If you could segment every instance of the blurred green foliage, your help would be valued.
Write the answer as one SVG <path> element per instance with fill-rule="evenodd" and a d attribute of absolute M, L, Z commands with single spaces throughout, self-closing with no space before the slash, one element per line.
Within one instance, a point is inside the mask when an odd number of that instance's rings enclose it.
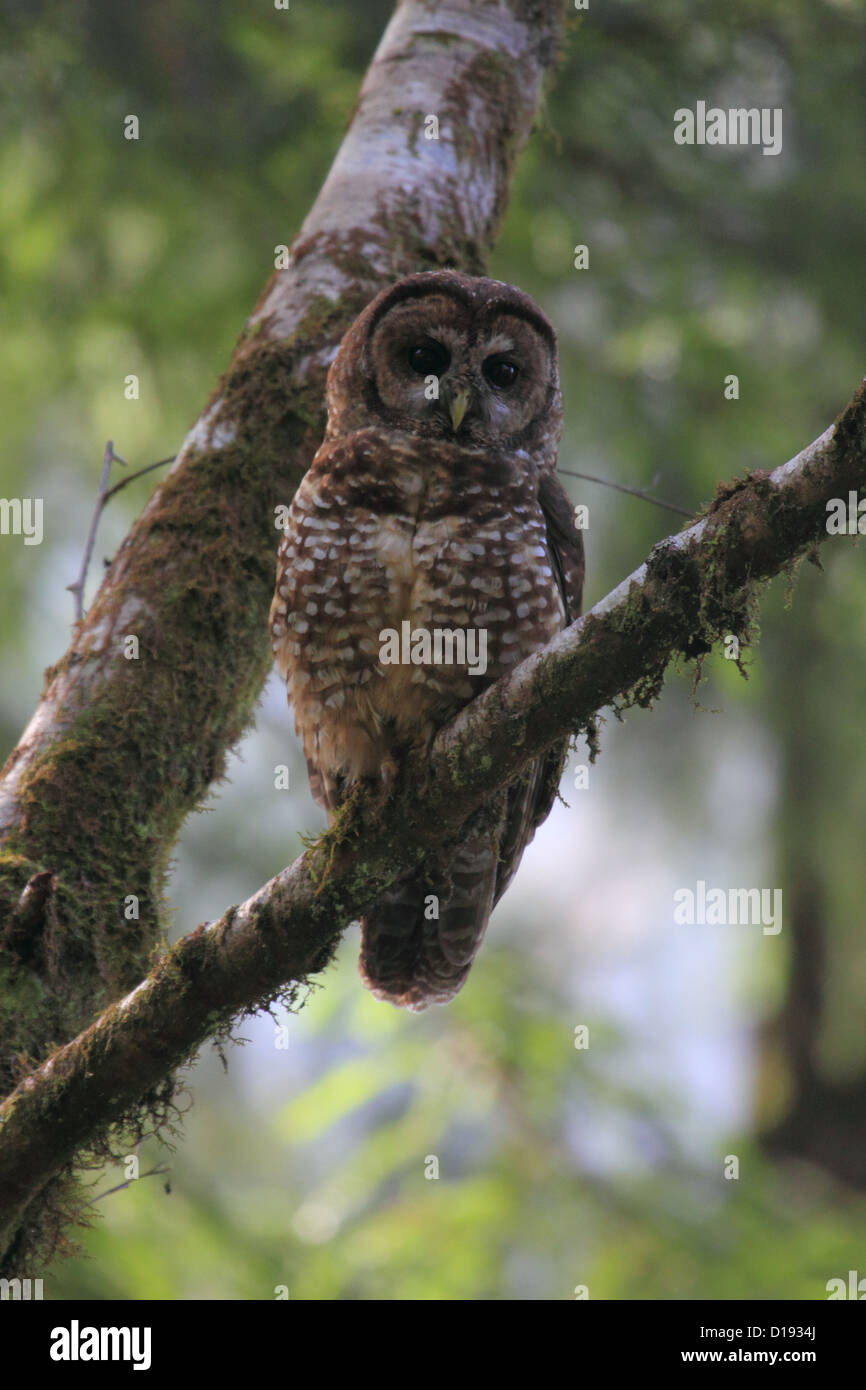
<path fill-rule="evenodd" d="M 791 1002 L 790 939 L 672 939 L 668 906 L 674 886 L 695 880 L 781 883 L 790 901 L 805 867 L 821 883 L 823 963 L 819 1064 L 828 1078 L 856 1078 L 865 1072 L 862 831 L 866 799 L 862 737 L 866 610 L 862 559 L 852 542 L 827 542 L 824 574 L 800 573 L 788 608 L 784 582 L 773 586 L 746 684 L 728 662 L 710 660 L 694 713 L 688 680 L 674 680 L 657 710 L 606 729 L 590 796 L 568 791 L 546 854 L 507 897 L 465 991 L 450 1009 L 407 1018 L 368 998 L 356 980 L 354 933 L 300 1015 L 245 1023 L 248 1046 L 198 1064 L 175 1157 L 150 1140 L 140 1166 L 171 1162 L 170 1196 L 156 1175 L 101 1200 L 81 1258 L 56 1269 L 51 1297 L 243 1298 L 382 1299 L 571 1298 L 582 1283 L 594 1298 L 824 1298 L 827 1279 L 864 1266 L 864 1200 L 815 1165 L 768 1160 L 759 1139 L 792 1101 L 792 1065 L 777 1018 Z M 785 461 L 825 428 L 862 378 L 866 216 L 866 8 L 855 0 L 662 0 L 654 7 L 617 0 L 570 24 L 562 67 L 521 165 L 491 272 L 537 295 L 560 332 L 567 427 L 560 462 L 698 508 L 729 475 Z M 75 578 L 106 438 L 135 466 L 172 453 L 206 399 L 272 266 L 274 245 L 292 240 L 328 168 L 391 6 L 298 0 L 285 12 L 247 0 L 157 0 L 134 8 L 96 0 L 5 0 L 0 7 L 0 394 L 2 495 L 45 497 L 46 542 L 36 549 L 0 539 L 0 739 L 12 748 L 39 692 L 42 668 L 66 647 Z M 259 724 L 207 816 L 192 818 L 178 850 L 173 896 L 179 932 L 245 896 L 299 851 L 298 833 L 318 825 L 280 691 L 270 687 Z M 650 506 L 568 479 L 573 498 L 590 504 L 588 599 L 595 602 L 678 522 Z M 674 109 L 697 102 L 784 108 L 784 152 L 678 147 L 672 140 Z M 90 584 L 153 489 L 153 475 L 121 493 L 103 520 Z M 296 791 L 275 792 L 271 768 L 288 759 Z M 124 400 L 123 377 L 140 375 L 141 400 Z M 140 141 L 122 139 L 126 114 L 140 116 Z M 722 1179 L 726 1154 L 740 1157 L 739 1181 Z M 589 246 L 590 270 L 574 270 L 574 246 Z M 739 401 L 724 399 L 727 374 L 740 377 Z M 590 1049 L 573 1046 L 578 1024 L 590 1026 Z M 122 1180 L 112 1169 L 97 1178 L 95 1193 Z"/>

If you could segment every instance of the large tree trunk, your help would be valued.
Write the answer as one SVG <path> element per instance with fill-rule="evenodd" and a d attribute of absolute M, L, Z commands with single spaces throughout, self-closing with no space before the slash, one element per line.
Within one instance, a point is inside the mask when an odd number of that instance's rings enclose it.
<path fill-rule="evenodd" d="M 288 503 L 322 436 L 325 370 L 347 325 L 379 288 L 405 273 L 447 265 L 480 272 L 499 226 L 515 158 L 529 134 L 545 74 L 555 60 L 564 10 L 562 0 L 502 0 L 493 4 L 404 0 L 394 14 L 367 74 L 347 135 L 318 198 L 291 249 L 288 266 L 273 274 L 239 341 L 226 375 L 184 442 L 170 476 L 156 492 L 114 558 L 100 590 L 66 654 L 49 673 L 40 705 L 6 765 L 0 789 L 0 1011 L 0 1088 L 5 1092 L 20 1076 L 20 1058 L 37 1060 L 87 1026 L 95 1015 L 143 978 L 162 936 L 160 902 L 168 856 L 183 820 L 203 799 L 248 722 L 271 663 L 267 626 L 276 554 L 275 506 Z M 438 139 L 425 138 L 426 117 L 438 121 Z M 44 1185 L 45 1172 L 29 1186 L 31 1197 Z M 124 910 L 137 899 L 137 919 Z"/>

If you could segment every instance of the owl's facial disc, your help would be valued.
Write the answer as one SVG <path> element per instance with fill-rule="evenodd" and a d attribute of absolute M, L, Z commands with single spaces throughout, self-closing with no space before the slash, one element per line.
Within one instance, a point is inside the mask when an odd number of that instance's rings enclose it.
<path fill-rule="evenodd" d="M 396 303 L 375 326 L 370 346 L 372 376 L 379 399 L 396 426 L 443 437 L 458 437 L 464 444 L 488 445 L 502 443 L 524 429 L 546 406 L 550 383 L 556 372 L 550 345 L 530 321 L 510 312 L 479 313 L 460 300 L 439 292 Z"/>

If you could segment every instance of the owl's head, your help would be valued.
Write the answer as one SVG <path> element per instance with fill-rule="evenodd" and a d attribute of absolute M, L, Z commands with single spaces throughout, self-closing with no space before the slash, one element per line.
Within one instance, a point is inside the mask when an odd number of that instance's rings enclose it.
<path fill-rule="evenodd" d="M 553 462 L 562 421 L 555 333 L 547 318 L 529 297 L 514 287 L 495 280 L 447 271 L 408 275 L 378 295 L 359 316 L 344 338 L 328 376 L 328 437 L 343 435 L 374 424 L 430 437 L 451 438 L 466 448 L 525 448 L 538 463 Z"/>

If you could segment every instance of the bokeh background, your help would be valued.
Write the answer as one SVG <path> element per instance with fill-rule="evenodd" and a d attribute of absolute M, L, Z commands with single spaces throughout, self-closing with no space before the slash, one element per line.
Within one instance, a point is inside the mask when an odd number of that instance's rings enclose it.
<path fill-rule="evenodd" d="M 222 1059 L 208 1048 L 188 1075 L 191 1103 L 174 1153 L 150 1139 L 140 1168 L 171 1167 L 96 1201 L 79 1257 L 54 1268 L 47 1297 L 267 1300 L 281 1284 L 297 1299 L 568 1299 L 584 1284 L 592 1299 L 825 1299 L 828 1279 L 866 1270 L 866 937 L 864 931 L 866 580 L 857 542 L 839 537 L 823 545 L 823 574 L 808 564 L 771 586 L 745 682 L 732 663 L 713 657 L 695 691 L 692 670 L 673 671 L 654 710 L 607 718 L 587 789 L 573 785 L 587 749 L 572 754 L 561 803 L 535 839 L 459 1000 L 415 1018 L 371 1000 L 356 977 L 357 929 L 298 1014 L 246 1020 Z M 566 419 L 561 464 L 698 508 L 724 478 L 790 458 L 832 421 L 866 371 L 866 8 L 855 0 L 661 0 L 654 6 L 610 0 L 570 27 L 562 67 L 521 165 L 490 272 L 535 294 L 560 332 Z M 294 0 L 288 13 L 251 0 L 157 0 L 131 7 L 100 0 L 4 0 L 0 7 L 0 495 L 45 498 L 45 541 L 38 548 L 0 537 L 0 742 L 11 749 L 71 631 L 72 595 L 107 439 L 135 467 L 172 453 L 208 396 L 283 242 L 291 242 L 327 170 L 391 6 L 382 0 Z M 170 887 L 175 935 L 220 914 L 292 859 L 323 818 L 310 799 L 283 692 L 273 679 L 224 783 L 183 829 Z M 644 502 L 568 478 L 572 498 L 589 506 L 587 602 L 603 597 L 679 521 Z M 784 108 L 784 153 L 674 145 L 673 112 L 696 103 Z M 783 930 L 674 925 L 673 894 L 701 878 L 711 886 L 782 888 Z M 118 495 L 102 520 L 87 593 L 156 483 L 153 474 Z M 94 1197 L 124 1178 L 111 1168 L 95 1176 Z M 141 140 L 122 139 L 125 114 L 139 114 Z M 274 789 L 276 763 L 290 764 L 291 790 Z M 124 400 L 126 374 L 141 377 L 141 399 Z M 576 244 L 590 246 L 590 269 L 573 269 Z M 723 397 L 728 373 L 740 377 L 739 401 Z"/>

